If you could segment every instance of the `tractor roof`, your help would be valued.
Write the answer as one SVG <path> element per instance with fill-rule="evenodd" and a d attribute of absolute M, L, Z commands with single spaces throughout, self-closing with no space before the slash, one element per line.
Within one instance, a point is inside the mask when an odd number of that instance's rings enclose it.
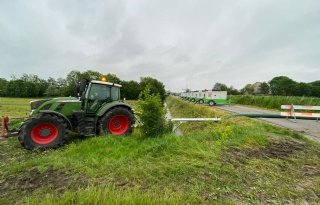
<path fill-rule="evenodd" d="M 100 84 L 104 84 L 112 86 L 121 87 L 122 87 L 122 85 L 114 83 L 101 81 L 96 80 L 92 80 L 91 83 Z"/>

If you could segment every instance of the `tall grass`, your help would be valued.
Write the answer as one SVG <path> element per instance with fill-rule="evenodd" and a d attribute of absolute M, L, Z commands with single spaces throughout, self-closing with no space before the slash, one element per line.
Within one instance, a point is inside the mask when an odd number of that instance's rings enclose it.
<path fill-rule="evenodd" d="M 267 108 L 274 109 L 280 109 L 281 105 L 286 105 L 290 104 L 299 105 L 320 105 L 320 98 L 313 97 L 309 97 L 289 96 L 262 96 L 242 95 L 234 95 L 236 96 L 231 96 L 229 97 L 233 100 L 237 102 L 235 103 L 246 105 L 250 105 Z"/>

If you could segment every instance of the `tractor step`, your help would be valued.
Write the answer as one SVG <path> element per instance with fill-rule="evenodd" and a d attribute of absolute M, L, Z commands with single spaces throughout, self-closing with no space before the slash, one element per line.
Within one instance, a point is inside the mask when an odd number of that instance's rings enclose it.
<path fill-rule="evenodd" d="M 73 114 L 75 120 L 77 125 L 78 125 L 76 129 L 82 135 L 87 136 L 91 136 L 96 135 L 96 117 L 94 116 L 87 116 L 85 112 L 83 111 L 74 111 Z"/>
<path fill-rule="evenodd" d="M 85 134 L 86 136 L 91 135 L 95 135 L 96 133 L 96 118 L 94 117 L 86 117 L 85 120 Z"/>
<path fill-rule="evenodd" d="M 90 117 L 86 116 L 84 119 L 84 125 L 81 129 L 81 134 L 85 135 L 86 136 L 91 136 L 96 135 L 96 118 L 94 117 Z"/>

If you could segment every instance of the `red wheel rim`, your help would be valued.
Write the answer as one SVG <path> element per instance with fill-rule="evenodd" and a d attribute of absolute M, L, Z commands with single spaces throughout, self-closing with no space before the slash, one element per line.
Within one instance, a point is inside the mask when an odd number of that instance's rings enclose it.
<path fill-rule="evenodd" d="M 37 125 L 32 129 L 31 134 L 31 138 L 35 143 L 45 145 L 43 144 L 48 144 L 52 142 L 57 138 L 58 134 L 58 129 L 56 125 L 49 123 L 42 123 Z"/>
<path fill-rule="evenodd" d="M 117 135 L 121 135 L 125 133 L 128 130 L 129 126 L 129 120 L 127 116 L 121 115 L 117 115 L 119 116 L 114 116 L 110 121 L 108 126 L 111 133 L 112 134 Z"/>

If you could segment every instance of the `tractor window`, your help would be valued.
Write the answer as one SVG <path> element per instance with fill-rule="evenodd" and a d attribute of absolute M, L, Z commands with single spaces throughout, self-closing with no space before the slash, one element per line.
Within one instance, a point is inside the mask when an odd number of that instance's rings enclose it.
<path fill-rule="evenodd" d="M 111 90 L 111 97 L 113 101 L 119 100 L 119 87 L 112 87 Z"/>
<path fill-rule="evenodd" d="M 96 84 L 92 84 L 89 95 L 89 99 L 93 100 L 97 99 L 100 100 L 104 100 L 108 98 L 110 98 L 110 87 L 106 85 Z"/>
<path fill-rule="evenodd" d="M 88 104 L 87 106 L 88 112 L 95 112 L 100 108 L 102 104 L 113 101 L 111 97 L 111 87 L 107 85 L 101 84 L 91 84 L 90 90 L 88 96 Z"/>

